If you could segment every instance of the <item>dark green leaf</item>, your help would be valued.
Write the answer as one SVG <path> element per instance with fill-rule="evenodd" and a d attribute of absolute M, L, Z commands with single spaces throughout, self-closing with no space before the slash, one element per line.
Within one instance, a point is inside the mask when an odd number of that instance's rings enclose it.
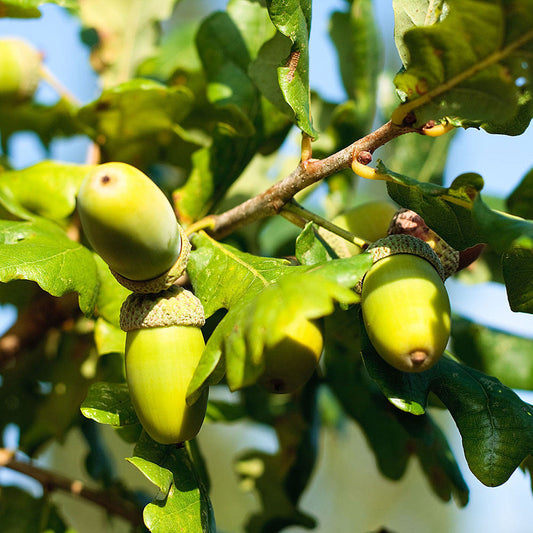
<path fill-rule="evenodd" d="M 188 451 L 187 447 L 165 446 L 158 444 L 143 433 L 134 450 L 134 456 L 126 459 L 137 467 L 146 478 L 158 487 L 161 492 L 162 497 L 157 498 L 145 507 L 143 515 L 145 523 L 152 533 L 166 533 L 170 531 L 184 531 L 194 533 L 216 533 L 216 527 L 212 507 L 205 487 L 195 468 Z"/>
<path fill-rule="evenodd" d="M 531 354 L 531 340 L 477 324 L 461 317 L 454 317 L 452 331 L 453 348 L 456 356 L 468 365 L 490 375 L 496 375 L 508 387 L 527 390 L 533 390 L 533 358 Z"/>
<path fill-rule="evenodd" d="M 514 242 L 512 247 L 509 248 L 503 257 L 503 272 L 510 306 L 513 311 L 522 312 L 533 313 L 533 237 L 523 237 Z"/>
<path fill-rule="evenodd" d="M 316 137 L 317 133 L 313 126 L 310 111 L 309 71 L 309 38 L 311 22 L 311 0 L 268 0 L 267 4 L 271 20 L 281 34 L 289 38 L 292 43 L 290 54 L 285 60 L 287 64 L 278 67 L 278 81 L 285 99 L 292 109 L 294 113 L 297 126 L 311 137 Z"/>
<path fill-rule="evenodd" d="M 68 528 L 59 514 L 56 506 L 51 503 L 50 499 L 46 497 L 40 498 L 35 498 L 20 488 L 14 487 L 0 487 L 0 522 L 2 525 L 2 533 L 39 533 L 43 532 L 50 533 L 74 533 L 74 531 Z"/>
<path fill-rule="evenodd" d="M 71 241 L 61 229 L 53 223 L 37 218 L 35 220 L 23 222 L 0 221 L 0 281 L 6 282 L 15 279 L 26 279 L 35 281 L 46 291 L 57 297 L 72 291 L 79 292 L 80 307 L 85 314 L 92 313 L 96 300 L 99 283 L 95 262 L 90 252 L 78 243 Z"/>
<path fill-rule="evenodd" d="M 131 401 L 127 384 L 123 383 L 111 383 L 99 382 L 91 385 L 86 397 L 81 406 L 81 411 L 84 416 L 103 424 L 108 424 L 114 427 L 121 427 L 134 425 L 139 423 Z"/>
<path fill-rule="evenodd" d="M 324 355 L 326 374 L 326 382 L 342 405 L 347 415 L 360 425 L 368 440 L 382 474 L 397 481 L 405 474 L 410 455 L 418 456 L 423 470 L 436 494 L 445 501 L 449 501 L 453 494 L 460 505 L 466 505 L 468 498 L 468 489 L 443 433 L 428 414 L 415 417 L 394 408 L 386 399 L 364 369 L 360 355 L 361 343 L 359 325 L 359 307 L 354 307 L 346 311 L 339 310 L 326 319 L 326 350 Z"/>
<path fill-rule="evenodd" d="M 530 170 L 524 177 L 520 183 L 507 199 L 507 206 L 511 214 L 528 219 L 533 219 L 533 170 Z"/>
<path fill-rule="evenodd" d="M 0 0 L 0 17 L 17 18 L 37 18 L 41 16 L 41 13 L 38 8 L 44 4 L 51 3 L 62 7 L 74 9 L 77 3 L 75 0 Z"/>
<path fill-rule="evenodd" d="M 192 154 L 192 170 L 186 184 L 176 192 L 175 197 L 181 220 L 187 222 L 196 220 L 218 205 L 227 190 L 242 173 L 257 151 L 266 154 L 276 149 L 286 136 L 290 126 L 289 118 L 276 109 L 273 104 L 263 97 L 247 72 L 264 42 L 270 38 L 274 31 L 265 9 L 255 2 L 229 2 L 227 12 L 218 12 L 208 17 L 200 27 L 197 38 L 198 49 L 207 77 L 207 102 L 202 104 L 203 108 L 209 108 L 209 120 L 214 122 L 211 145 Z"/>
<path fill-rule="evenodd" d="M 445 355 L 434 367 L 420 374 L 408 374 L 397 371 L 385 363 L 366 339 L 363 345 L 365 365 L 391 403 L 403 410 L 412 413 L 423 413 L 429 392 L 433 392 L 449 410 L 457 425 L 462 437 L 464 452 L 469 466 L 474 475 L 487 486 L 497 486 L 503 484 L 520 464 L 533 450 L 533 407 L 523 401 L 510 389 L 494 378 L 459 363 Z"/>
<path fill-rule="evenodd" d="M 396 75 L 395 84 L 404 97 L 406 102 L 395 113 L 397 119 L 403 118 L 407 112 L 414 111 L 419 125 L 431 119 L 438 120 L 444 117 L 450 117 L 458 124 L 484 126 L 493 133 L 517 134 L 526 127 L 529 121 L 522 116 L 525 112 L 531 119 L 530 92 L 530 82 L 533 76 L 529 56 L 533 48 L 533 5 L 530 0 L 520 0 L 512 3 L 487 0 L 449 0 L 438 21 L 440 4 L 432 15 L 433 25 L 413 28 L 402 34 L 397 32 L 396 38 L 402 40 L 406 49 L 403 53 L 406 70 Z"/>

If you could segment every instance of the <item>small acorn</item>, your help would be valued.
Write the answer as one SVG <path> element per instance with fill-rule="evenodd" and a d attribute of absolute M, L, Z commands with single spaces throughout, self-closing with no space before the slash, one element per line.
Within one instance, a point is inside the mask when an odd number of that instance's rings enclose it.
<path fill-rule="evenodd" d="M 431 368 L 441 357 L 449 340 L 451 328 L 450 303 L 444 284 L 445 274 L 438 258 L 428 245 L 419 239 L 408 235 L 391 235 L 373 244 L 368 250 L 374 258 L 374 263 L 363 279 L 361 291 L 361 307 L 365 326 L 369 339 L 379 355 L 392 366 L 404 372 L 420 372 Z"/>
<path fill-rule="evenodd" d="M 265 368 L 259 380 L 259 384 L 268 391 L 274 393 L 292 393 L 302 386 L 310 379 L 318 364 L 323 348 L 323 337 L 320 327 L 316 322 L 302 317 L 298 317 L 284 326 L 282 339 L 274 345 L 266 346 L 263 355 Z"/>
<path fill-rule="evenodd" d="M 40 52 L 29 43 L 19 38 L 4 38 L 0 40 L 0 102 L 15 103 L 31 99 L 37 88 L 41 77 L 40 70 L 42 58 Z"/>
<path fill-rule="evenodd" d="M 104 259 L 119 282 L 134 292 L 154 293 L 169 287 L 184 272 L 190 249 L 190 244 L 177 220 L 171 204 L 154 182 L 139 170 L 127 164 L 114 162 L 100 165 L 91 170 L 83 182 L 78 193 L 77 204 L 82 227 L 92 247 Z"/>
<path fill-rule="evenodd" d="M 392 202 L 385 200 L 379 200 L 364 203 L 354 207 L 336 216 L 332 221 L 337 226 L 348 231 L 361 239 L 371 242 L 375 241 L 386 236 L 391 220 L 397 209 L 397 208 Z M 361 247 L 346 240 L 323 228 L 319 228 L 319 233 L 337 254 L 340 258 L 350 257 L 358 254 L 362 251 Z"/>
<path fill-rule="evenodd" d="M 127 332 L 125 354 L 126 376 L 132 402 L 141 424 L 151 438 L 162 444 L 180 443 L 192 439 L 200 430 L 205 414 L 209 389 L 204 390 L 194 404 L 188 406 L 186 398 L 188 388 L 205 346 L 201 328 L 205 320 L 201 303 L 192 293 L 178 286 L 174 286 L 156 295 L 130 294 L 121 307 L 121 328 Z"/>

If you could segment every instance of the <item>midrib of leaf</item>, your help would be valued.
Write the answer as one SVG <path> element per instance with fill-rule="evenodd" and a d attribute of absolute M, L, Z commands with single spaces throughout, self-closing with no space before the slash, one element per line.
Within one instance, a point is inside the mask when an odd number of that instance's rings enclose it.
<path fill-rule="evenodd" d="M 446 92 L 484 69 L 489 67 L 501 61 L 512 54 L 516 50 L 529 41 L 533 39 L 533 28 L 514 42 L 502 49 L 491 54 L 481 61 L 453 77 L 439 86 L 429 91 L 416 99 L 399 106 L 393 114 L 404 118 L 408 113 L 421 106 L 428 103 L 435 98 Z"/>
<path fill-rule="evenodd" d="M 132 7 L 130 11 L 130 17 L 128 17 L 128 24 L 127 29 L 132 31 L 125 31 L 125 49 L 127 53 L 122 63 L 122 68 L 118 76 L 117 82 L 125 81 L 129 79 L 130 75 L 133 71 L 133 57 L 134 55 L 133 50 L 136 36 L 137 36 L 141 25 L 140 6 L 140 2 L 143 0 L 137 0 Z"/>
<path fill-rule="evenodd" d="M 434 16 L 436 9 L 437 6 L 440 1 L 441 0 L 431 0 L 428 6 L 428 8 L 424 22 L 425 26 L 434 24 L 435 23 Z"/>
<path fill-rule="evenodd" d="M 219 242 L 212 238 L 204 232 L 203 232 L 206 237 L 212 242 L 212 245 L 219 249 L 219 250 L 231 260 L 234 261 L 248 270 L 255 277 L 261 281 L 266 287 L 269 283 L 261 274 L 258 270 L 254 268 L 249 264 L 242 260 L 230 251 L 223 247 Z"/>

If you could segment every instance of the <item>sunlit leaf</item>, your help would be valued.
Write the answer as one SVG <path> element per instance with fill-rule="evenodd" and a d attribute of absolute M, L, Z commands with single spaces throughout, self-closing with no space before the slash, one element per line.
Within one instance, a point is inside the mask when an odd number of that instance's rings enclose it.
<path fill-rule="evenodd" d="M 530 0 L 520 0 L 512 3 L 488 0 L 449 0 L 444 11 L 438 2 L 430 18 L 434 24 L 414 27 L 405 31 L 408 26 L 402 25 L 397 31 L 395 40 L 399 41 L 405 69 L 396 76 L 395 83 L 404 98 L 404 102 L 392 117 L 403 118 L 409 110 L 415 113 L 418 124 L 423 124 L 431 119 L 438 120 L 444 117 L 450 117 L 458 124 L 484 126 L 493 133 L 517 134 L 524 130 L 529 121 L 521 114 L 532 115 L 530 88 L 532 73 L 529 56 L 533 48 L 533 5 Z M 421 16 L 428 12 L 427 2 L 423 2 L 420 8 Z M 405 17 L 406 9 L 399 11 Z"/>
<path fill-rule="evenodd" d="M 185 531 L 193 533 L 215 533 L 216 529 L 212 507 L 205 487 L 192 461 L 186 446 L 179 448 L 175 446 L 163 446 L 151 440 L 144 432 L 135 448 L 133 456 L 126 460 L 136 466 L 145 477 L 159 488 L 163 497 L 157 498 L 145 507 L 143 515 L 145 523 L 152 533 L 165 533 L 170 530 Z"/>

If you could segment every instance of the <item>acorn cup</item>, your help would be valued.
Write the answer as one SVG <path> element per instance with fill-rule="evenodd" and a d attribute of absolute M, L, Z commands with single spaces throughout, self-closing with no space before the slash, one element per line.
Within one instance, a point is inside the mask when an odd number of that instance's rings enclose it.
<path fill-rule="evenodd" d="M 208 389 L 204 390 L 194 404 L 188 406 L 186 398 L 188 388 L 205 346 L 201 328 L 205 322 L 203 308 L 199 300 L 190 292 L 178 286 L 174 286 L 156 295 L 131 294 L 122 305 L 120 317 L 121 328 L 127 332 L 125 354 L 126 376 L 132 402 L 142 426 L 152 439 L 162 444 L 180 443 L 192 439 L 199 432 L 206 412 Z"/>
<path fill-rule="evenodd" d="M 269 392 L 282 394 L 294 392 L 305 384 L 311 377 L 319 362 L 323 347 L 323 336 L 319 325 L 314 321 L 298 316 L 294 321 L 287 323 L 284 327 L 282 340 L 271 346 L 265 346 L 263 357 L 265 368 L 258 381 L 261 386 Z"/>
<path fill-rule="evenodd" d="M 41 77 L 40 71 L 42 58 L 40 52 L 29 43 L 19 38 L 5 38 L 0 40 L 0 103 L 18 103 L 31 99 L 37 88 Z"/>
<path fill-rule="evenodd" d="M 437 256 L 427 244 L 418 238 L 407 235 L 391 235 L 374 243 L 367 251 L 374 257 L 374 264 L 366 274 L 360 286 L 363 319 L 369 339 L 379 355 L 392 366 L 403 372 L 422 372 L 432 367 L 443 354 L 449 339 L 451 328 L 450 303 L 444 284 L 445 272 Z"/>
<path fill-rule="evenodd" d="M 170 202 L 156 184 L 141 171 L 127 164 L 114 162 L 96 166 L 84 180 L 78 193 L 77 205 L 82 227 L 92 247 L 104 260 L 117 280 L 131 291 L 142 293 L 156 293 L 169 287 L 184 273 L 191 246 L 176 217 Z"/>

